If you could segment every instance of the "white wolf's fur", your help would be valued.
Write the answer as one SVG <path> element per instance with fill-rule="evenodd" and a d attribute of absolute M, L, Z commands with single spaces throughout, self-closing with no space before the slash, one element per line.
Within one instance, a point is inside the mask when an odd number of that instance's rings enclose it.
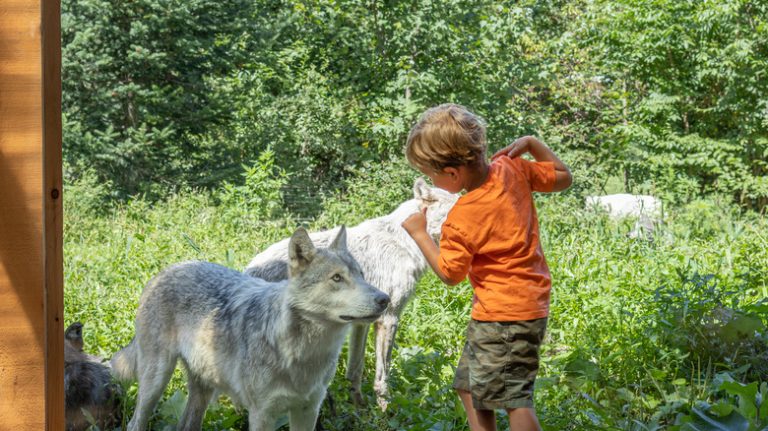
<path fill-rule="evenodd" d="M 633 229 L 627 236 L 634 238 L 649 237 L 662 220 L 662 202 L 658 198 L 648 195 L 618 194 L 594 196 L 586 196 L 584 205 L 588 208 L 598 208 L 606 211 L 611 218 L 616 219 L 620 219 L 630 217 L 637 218 Z"/>
<path fill-rule="evenodd" d="M 374 387 L 380 407 L 386 410 L 388 394 L 387 382 L 394 340 L 400 316 L 414 291 L 415 286 L 428 267 L 428 263 L 416 244 L 400 225 L 410 215 L 425 208 L 428 222 L 428 231 L 437 242 L 443 222 L 458 197 L 437 188 L 431 188 L 420 178 L 414 183 L 414 199 L 404 202 L 393 212 L 388 215 L 366 221 L 348 230 L 350 252 L 361 266 L 366 280 L 389 295 L 391 299 L 390 306 L 376 322 L 376 372 Z M 257 277 L 275 281 L 286 277 L 285 264 L 287 260 L 287 239 L 269 247 L 254 258 L 246 268 L 245 273 Z M 361 385 L 365 348 L 369 324 L 354 325 L 351 333 L 346 377 L 351 381 L 351 398 L 358 404 L 362 404 Z M 312 240 L 321 245 L 326 244 L 335 233 L 336 229 L 311 234 Z"/>
<path fill-rule="evenodd" d="M 272 431 L 277 417 L 287 411 L 292 431 L 309 431 L 314 429 L 319 408 L 335 370 L 342 343 L 352 321 L 372 321 L 382 313 L 389 301 L 387 295 L 364 282 L 361 270 L 346 248 L 343 228 L 328 249 L 315 249 L 304 229 L 300 229 L 290 238 L 290 275 L 287 281 L 270 283 L 215 264 L 204 262 L 186 262 L 169 267 L 153 278 L 143 291 L 136 319 L 136 335 L 128 346 L 116 354 L 112 361 L 116 376 L 123 379 L 138 378 L 139 384 L 136 409 L 128 427 L 129 431 L 143 430 L 179 359 L 187 370 L 189 396 L 187 406 L 178 426 L 182 430 L 200 429 L 206 407 L 216 390 L 226 393 L 237 403 L 247 407 L 250 431 Z"/>

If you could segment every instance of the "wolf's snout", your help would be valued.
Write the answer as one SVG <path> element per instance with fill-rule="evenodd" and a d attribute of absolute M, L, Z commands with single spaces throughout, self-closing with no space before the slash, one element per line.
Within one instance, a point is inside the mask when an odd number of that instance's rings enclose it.
<path fill-rule="evenodd" d="M 385 309 L 389 304 L 390 300 L 390 298 L 387 294 L 383 293 L 379 293 L 374 300 L 374 301 L 381 310 Z"/>

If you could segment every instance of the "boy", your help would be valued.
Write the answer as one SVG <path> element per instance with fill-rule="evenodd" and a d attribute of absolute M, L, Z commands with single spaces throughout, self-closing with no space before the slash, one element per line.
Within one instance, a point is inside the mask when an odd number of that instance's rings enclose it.
<path fill-rule="evenodd" d="M 551 279 L 539 239 L 538 222 L 532 196 L 532 191 L 551 192 L 567 189 L 572 181 L 570 171 L 547 146 L 535 138 L 528 136 L 519 139 L 493 156 L 490 165 L 486 159 L 485 125 L 480 118 L 459 105 L 445 104 L 427 110 L 409 133 L 405 151 L 408 162 L 431 179 L 434 185 L 453 193 L 465 191 L 448 215 L 443 225 L 439 249 L 427 233 L 424 213 L 413 214 L 402 225 L 416 242 L 439 278 L 450 287 L 460 282 L 468 275 L 474 290 L 471 318 L 467 331 L 467 338 L 453 384 L 465 408 L 471 431 L 496 430 L 495 409 L 506 409 L 512 431 L 541 429 L 533 407 L 533 386 L 538 367 L 538 351 L 545 331 L 548 313 Z M 530 162 L 519 157 L 528 151 L 537 162 Z"/>

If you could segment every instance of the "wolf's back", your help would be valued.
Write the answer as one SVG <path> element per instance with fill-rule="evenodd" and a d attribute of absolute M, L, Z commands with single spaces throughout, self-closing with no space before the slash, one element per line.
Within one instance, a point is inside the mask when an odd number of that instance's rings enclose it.
<path fill-rule="evenodd" d="M 135 339 L 134 337 L 129 344 L 114 355 L 110 361 L 112 372 L 116 379 L 122 381 L 135 380 L 137 375 L 137 356 Z"/>

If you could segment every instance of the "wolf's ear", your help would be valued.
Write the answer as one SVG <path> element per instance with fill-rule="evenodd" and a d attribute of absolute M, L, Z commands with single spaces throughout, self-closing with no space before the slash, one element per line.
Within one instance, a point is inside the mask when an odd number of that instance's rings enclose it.
<path fill-rule="evenodd" d="M 82 335 L 82 329 L 83 325 L 79 322 L 73 322 L 65 331 L 65 340 L 69 341 L 72 346 L 79 351 L 83 351 L 83 347 L 84 345 Z"/>
<path fill-rule="evenodd" d="M 430 188 L 424 179 L 419 177 L 414 181 L 413 190 L 415 199 L 424 200 L 429 198 L 431 194 Z"/>
<path fill-rule="evenodd" d="M 304 269 L 314 258 L 316 253 L 316 249 L 307 232 L 303 227 L 299 227 L 290 238 L 289 245 L 289 251 L 290 271 L 292 275 L 296 271 Z"/>
<path fill-rule="evenodd" d="M 330 246 L 331 249 L 338 250 L 347 250 L 347 235 L 346 226 L 342 225 L 333 241 Z"/>

